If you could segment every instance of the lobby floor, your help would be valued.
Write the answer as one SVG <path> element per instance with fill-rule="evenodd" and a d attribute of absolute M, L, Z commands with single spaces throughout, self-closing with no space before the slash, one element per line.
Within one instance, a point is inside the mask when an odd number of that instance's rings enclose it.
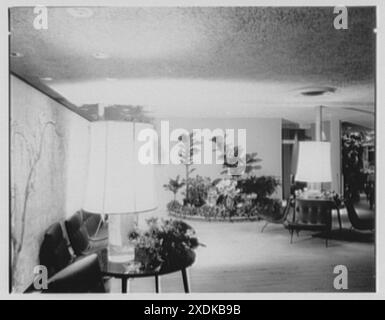
<path fill-rule="evenodd" d="M 373 292 L 375 288 L 375 255 L 374 234 L 347 231 L 350 227 L 344 212 L 342 212 L 344 230 L 340 234 L 337 222 L 333 222 L 334 230 L 327 249 L 323 238 L 302 231 L 299 237 L 294 236 L 294 243 L 290 244 L 289 232 L 280 225 L 269 225 L 262 234 L 261 231 L 264 221 L 227 223 L 221 222 L 188 221 L 196 230 L 200 240 L 207 247 L 198 247 L 197 252 L 197 259 L 195 263 L 189 270 L 191 292 L 333 292 L 337 292 L 333 286 L 334 275 L 333 270 L 336 265 L 346 265 L 348 272 L 348 291 L 355 292 Z M 166 293 L 175 292 L 184 292 L 180 272 L 161 277 L 161 291 Z M 152 278 L 130 280 L 130 292 L 154 292 L 154 282 Z M 120 292 L 120 281 L 112 279 L 111 286 L 112 292 Z"/>

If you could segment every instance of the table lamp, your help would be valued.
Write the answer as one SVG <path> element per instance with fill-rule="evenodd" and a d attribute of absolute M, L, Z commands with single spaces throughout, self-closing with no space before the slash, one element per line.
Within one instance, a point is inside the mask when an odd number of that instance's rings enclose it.
<path fill-rule="evenodd" d="M 331 165 L 330 142 L 318 141 L 304 141 L 299 143 L 299 153 L 296 173 L 295 180 L 309 183 L 309 189 L 307 192 L 307 196 L 312 197 L 317 197 L 321 195 L 322 183 L 325 182 L 331 182 Z M 321 186 L 319 187 L 320 182 Z"/>
<path fill-rule="evenodd" d="M 128 235 L 136 226 L 138 222 L 138 214 L 156 209 L 154 174 L 153 164 L 142 164 L 138 158 L 138 152 L 141 145 L 137 139 L 139 132 L 144 129 L 152 128 L 152 124 L 121 121 L 97 121 L 90 124 L 90 152 L 89 165 L 85 198 L 83 209 L 88 212 L 104 215 L 108 215 L 108 250 L 109 260 L 115 262 L 128 262 L 134 260 L 134 245 L 128 240 Z"/>

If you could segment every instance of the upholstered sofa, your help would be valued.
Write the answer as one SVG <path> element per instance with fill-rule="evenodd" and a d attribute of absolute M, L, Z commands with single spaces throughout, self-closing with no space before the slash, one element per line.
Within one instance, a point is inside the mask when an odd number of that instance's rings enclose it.
<path fill-rule="evenodd" d="M 108 227 L 106 222 L 102 221 L 100 215 L 87 213 L 82 211 L 78 211 L 65 221 L 65 225 L 67 234 L 72 247 L 76 256 L 82 256 L 97 252 L 104 248 L 106 248 L 108 243 Z"/>

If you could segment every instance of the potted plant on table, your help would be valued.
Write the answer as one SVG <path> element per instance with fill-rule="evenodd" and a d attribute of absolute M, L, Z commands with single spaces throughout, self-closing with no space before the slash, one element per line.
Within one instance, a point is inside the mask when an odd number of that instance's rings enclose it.
<path fill-rule="evenodd" d="M 180 220 L 151 218 L 147 221 L 148 229 L 144 231 L 138 230 L 131 232 L 128 236 L 130 240 L 134 242 L 135 246 L 135 260 L 142 264 L 143 269 L 148 270 L 154 270 L 158 271 L 176 269 L 181 266 L 192 264 L 195 259 L 195 254 L 194 250 L 200 245 L 194 229 L 186 223 Z"/>

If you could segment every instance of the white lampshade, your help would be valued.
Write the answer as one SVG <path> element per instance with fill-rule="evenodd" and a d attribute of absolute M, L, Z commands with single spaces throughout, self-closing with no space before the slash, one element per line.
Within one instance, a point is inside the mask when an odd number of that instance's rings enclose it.
<path fill-rule="evenodd" d="M 331 182 L 331 165 L 330 142 L 312 141 L 299 142 L 299 152 L 297 170 L 295 180 L 312 183 Z"/>
<path fill-rule="evenodd" d="M 150 124 L 141 123 L 110 121 L 99 121 L 91 123 L 90 133 L 91 137 L 90 157 L 85 200 L 83 207 L 86 212 L 109 214 L 123 214 L 144 212 L 154 210 L 156 205 L 154 174 L 154 168 L 152 164 L 142 164 L 138 159 L 138 151 L 143 142 L 138 142 L 137 138 L 140 130 L 144 129 L 153 128 Z"/>

